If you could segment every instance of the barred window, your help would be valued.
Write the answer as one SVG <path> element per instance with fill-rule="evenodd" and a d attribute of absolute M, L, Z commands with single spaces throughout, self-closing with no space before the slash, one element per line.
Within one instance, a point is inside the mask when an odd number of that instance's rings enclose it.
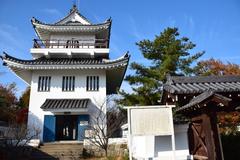
<path fill-rule="evenodd" d="M 75 87 L 75 76 L 63 76 L 62 85 L 62 91 L 74 91 Z"/>
<path fill-rule="evenodd" d="M 42 92 L 49 91 L 50 91 L 51 79 L 51 77 L 49 76 L 39 76 L 38 83 L 38 91 Z"/>
<path fill-rule="evenodd" d="M 98 91 L 99 89 L 99 76 L 87 76 L 86 83 L 87 86 L 86 87 L 87 91 Z"/>

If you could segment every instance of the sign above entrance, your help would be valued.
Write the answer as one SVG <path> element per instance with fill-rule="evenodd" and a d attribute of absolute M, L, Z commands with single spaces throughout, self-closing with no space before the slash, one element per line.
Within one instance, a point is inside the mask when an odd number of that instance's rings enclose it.
<path fill-rule="evenodd" d="M 80 126 L 84 126 L 88 125 L 88 121 L 80 121 Z"/>

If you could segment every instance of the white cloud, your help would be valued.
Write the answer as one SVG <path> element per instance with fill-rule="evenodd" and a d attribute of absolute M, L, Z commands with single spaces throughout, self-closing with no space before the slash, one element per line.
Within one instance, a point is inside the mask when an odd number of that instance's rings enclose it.
<path fill-rule="evenodd" d="M 116 54 L 120 54 L 122 52 L 118 46 L 115 42 L 110 42 L 110 49 Z"/>
<path fill-rule="evenodd" d="M 47 14 L 50 14 L 58 16 L 62 16 L 62 13 L 58 10 L 54 8 L 44 8 L 46 9 L 42 9 L 41 11 Z"/>
<path fill-rule="evenodd" d="M 98 16 L 94 14 L 93 16 L 96 22 L 97 23 L 101 23 L 102 22 L 99 16 Z"/>
<path fill-rule="evenodd" d="M 142 33 L 138 31 L 138 27 L 136 23 L 134 18 L 131 16 L 129 16 L 130 26 L 130 31 L 131 33 L 137 40 L 141 40 L 145 38 L 145 37 Z"/>
<path fill-rule="evenodd" d="M 15 47 L 20 50 L 22 51 L 26 48 L 23 47 L 22 41 L 18 39 L 20 31 L 19 30 L 16 26 L 14 26 L 7 24 L 0 24 L 0 43 L 3 48 L 10 47 L 9 44 L 11 44 L 11 47 L 15 48 Z"/>
<path fill-rule="evenodd" d="M 193 36 L 196 34 L 194 34 L 195 32 L 195 22 L 193 17 L 189 15 L 185 14 L 184 15 L 184 25 L 185 23 L 184 27 L 187 29 L 188 33 L 189 34 Z"/>

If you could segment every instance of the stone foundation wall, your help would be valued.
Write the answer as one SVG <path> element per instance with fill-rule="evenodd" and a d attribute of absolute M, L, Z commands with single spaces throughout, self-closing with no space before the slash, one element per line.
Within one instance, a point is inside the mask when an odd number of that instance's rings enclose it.
<path fill-rule="evenodd" d="M 113 143 L 109 144 L 108 149 L 108 156 L 124 156 L 128 155 L 128 150 L 127 143 L 124 142 L 124 141 L 121 143 L 119 143 L 119 140 L 117 143 Z M 85 151 L 84 151 L 87 155 L 92 156 L 100 157 L 105 156 L 105 151 L 102 149 L 93 144 L 90 144 L 88 143 L 84 145 L 84 147 Z"/>

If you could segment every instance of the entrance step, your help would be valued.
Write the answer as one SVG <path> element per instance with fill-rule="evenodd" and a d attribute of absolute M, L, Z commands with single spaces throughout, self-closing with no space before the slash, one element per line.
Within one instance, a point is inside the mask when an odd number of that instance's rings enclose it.
<path fill-rule="evenodd" d="M 34 159 L 39 160 L 52 159 L 69 160 L 77 160 L 81 158 L 83 149 L 83 143 L 59 143 L 53 142 L 55 143 L 45 143 L 33 152 L 31 157 Z"/>

